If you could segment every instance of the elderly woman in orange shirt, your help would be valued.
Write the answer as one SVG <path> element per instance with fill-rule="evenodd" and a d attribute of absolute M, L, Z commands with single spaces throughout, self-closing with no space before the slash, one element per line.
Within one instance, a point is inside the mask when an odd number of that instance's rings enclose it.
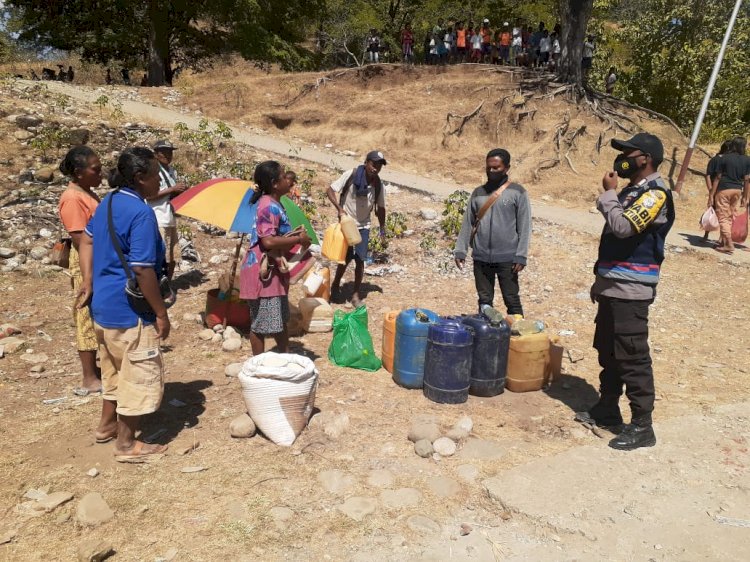
<path fill-rule="evenodd" d="M 69 269 L 73 287 L 73 294 L 78 295 L 82 280 L 78 252 L 81 235 L 92 217 L 99 203 L 99 197 L 91 190 L 101 184 L 102 176 L 102 166 L 98 155 L 88 146 L 76 146 L 69 151 L 59 166 L 60 171 L 71 180 L 59 201 L 58 211 L 62 224 L 72 240 Z M 91 393 L 101 392 L 101 380 L 96 364 L 98 343 L 88 305 L 80 308 L 74 302 L 73 313 L 76 330 L 76 343 L 83 373 L 82 384 L 74 390 L 75 394 L 85 396 Z"/>

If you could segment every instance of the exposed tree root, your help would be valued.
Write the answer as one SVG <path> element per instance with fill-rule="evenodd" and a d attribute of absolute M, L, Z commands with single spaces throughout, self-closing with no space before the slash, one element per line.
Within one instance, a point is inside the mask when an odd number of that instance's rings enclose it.
<path fill-rule="evenodd" d="M 452 113 L 448 113 L 446 117 L 446 124 L 443 132 L 444 134 L 442 143 L 443 147 L 447 146 L 448 138 L 451 136 L 461 136 L 464 126 L 474 117 L 479 114 L 484 104 L 483 100 L 472 112 L 464 116 L 456 115 Z M 452 129 L 451 119 L 457 119 L 460 118 L 461 120 L 457 127 Z"/>

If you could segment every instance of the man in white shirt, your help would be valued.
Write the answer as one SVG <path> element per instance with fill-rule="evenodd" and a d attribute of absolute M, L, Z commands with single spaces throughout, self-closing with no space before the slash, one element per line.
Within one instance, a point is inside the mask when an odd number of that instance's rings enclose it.
<path fill-rule="evenodd" d="M 332 285 L 332 300 L 336 302 L 339 298 L 341 280 L 349 263 L 355 260 L 355 272 L 354 289 L 351 302 L 355 308 L 361 304 L 360 290 L 364 275 L 364 269 L 368 251 L 372 211 L 375 210 L 379 223 L 381 237 L 385 236 L 386 217 L 384 188 L 379 177 L 381 167 L 387 163 L 381 151 L 372 151 L 367 154 L 364 164 L 346 172 L 338 179 L 331 184 L 327 192 L 328 198 L 337 210 L 339 219 L 346 214 L 357 221 L 362 240 L 357 246 L 348 248 L 346 263 L 338 266 Z"/>
<path fill-rule="evenodd" d="M 582 58 L 582 68 L 584 80 L 588 80 L 588 75 L 592 67 L 594 54 L 596 48 L 593 35 L 588 35 L 587 39 L 584 43 Z"/>
<path fill-rule="evenodd" d="M 169 140 L 158 140 L 154 146 L 154 152 L 159 164 L 160 191 L 157 195 L 146 200 L 154 211 L 157 221 L 166 249 L 167 276 L 171 282 L 176 265 L 179 260 L 178 235 L 175 215 L 171 203 L 173 197 L 185 191 L 188 187 L 182 182 L 178 182 L 175 169 L 171 165 L 175 148 Z"/>

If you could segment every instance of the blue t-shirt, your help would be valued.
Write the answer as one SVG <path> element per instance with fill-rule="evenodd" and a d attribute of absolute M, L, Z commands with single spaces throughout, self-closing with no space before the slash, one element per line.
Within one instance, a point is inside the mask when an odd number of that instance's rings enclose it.
<path fill-rule="evenodd" d="M 108 208 L 111 197 L 114 229 L 123 254 L 130 267 L 137 266 L 153 267 L 160 278 L 164 267 L 165 247 L 159 232 L 153 209 L 135 191 L 123 187 L 118 193 L 112 192 L 103 199 L 85 230 L 86 234 L 93 238 L 93 296 L 91 304 L 91 313 L 95 322 L 105 328 L 127 329 L 138 325 L 139 319 L 148 324 L 155 322 L 154 314 L 139 315 L 131 308 L 125 293 L 127 276 L 110 238 L 108 223 Z"/>

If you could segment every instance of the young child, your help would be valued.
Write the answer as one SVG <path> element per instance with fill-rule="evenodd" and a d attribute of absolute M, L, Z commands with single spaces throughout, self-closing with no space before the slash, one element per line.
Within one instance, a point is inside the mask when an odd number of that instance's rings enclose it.
<path fill-rule="evenodd" d="M 290 190 L 288 196 L 295 204 L 299 205 L 301 201 L 301 194 L 300 190 L 298 186 L 298 177 L 294 171 L 289 170 L 285 174 L 291 185 Z"/>
<path fill-rule="evenodd" d="M 472 52 L 471 57 L 471 61 L 473 62 L 480 63 L 482 56 L 482 35 L 477 31 L 472 31 L 471 40 Z"/>
<path fill-rule="evenodd" d="M 605 84 L 607 94 L 612 95 L 618 78 L 616 73 L 616 69 L 613 65 L 609 70 L 607 74 L 606 81 L 606 86 Z"/>

